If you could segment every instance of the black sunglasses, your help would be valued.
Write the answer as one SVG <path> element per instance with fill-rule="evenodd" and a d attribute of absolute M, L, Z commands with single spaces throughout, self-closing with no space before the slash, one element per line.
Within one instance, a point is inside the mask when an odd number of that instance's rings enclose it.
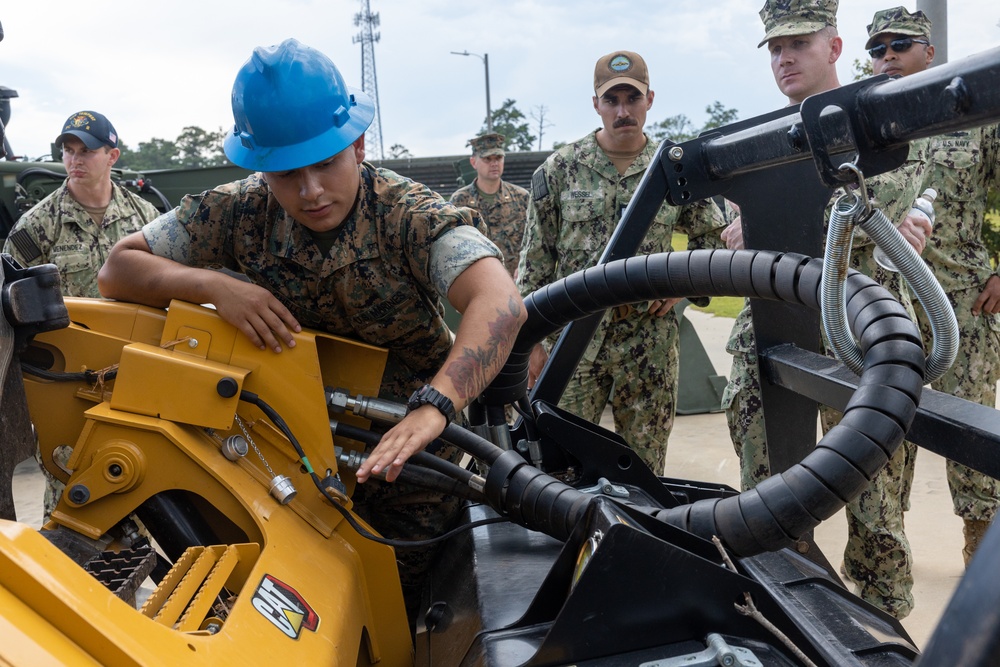
<path fill-rule="evenodd" d="M 908 51 L 914 43 L 929 45 L 929 41 L 906 37 L 892 40 L 888 44 L 880 44 L 868 50 L 869 55 L 873 59 L 878 59 L 884 57 L 890 47 L 895 53 L 902 53 Z"/>

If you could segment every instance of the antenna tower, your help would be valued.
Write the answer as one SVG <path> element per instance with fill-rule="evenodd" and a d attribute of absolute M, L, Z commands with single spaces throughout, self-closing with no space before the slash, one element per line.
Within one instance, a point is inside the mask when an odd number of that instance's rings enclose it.
<path fill-rule="evenodd" d="M 373 155 L 378 155 L 379 159 L 384 159 L 382 139 L 380 110 L 377 86 L 377 78 L 374 54 L 374 44 L 380 40 L 380 33 L 373 30 L 380 25 L 379 13 L 371 13 L 369 0 L 360 0 L 362 10 L 355 15 L 354 22 L 356 27 L 360 27 L 360 32 L 352 38 L 352 42 L 361 44 L 362 64 L 362 90 L 370 96 L 374 105 L 374 119 L 366 133 L 366 146 L 369 153 Z"/>

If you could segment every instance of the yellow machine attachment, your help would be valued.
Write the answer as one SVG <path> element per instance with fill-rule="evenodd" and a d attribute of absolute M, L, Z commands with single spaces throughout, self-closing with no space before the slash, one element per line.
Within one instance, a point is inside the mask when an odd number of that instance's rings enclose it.
<path fill-rule="evenodd" d="M 211 309 L 175 301 L 167 311 L 98 300 L 66 299 L 73 325 L 38 336 L 21 358 L 36 369 L 25 373 L 25 388 L 44 463 L 51 473 L 66 483 L 66 490 L 42 533 L 12 521 L 0 524 L 0 663 L 20 665 L 59 664 L 159 665 L 164 664 L 236 664 L 411 665 L 414 655 L 392 548 L 362 538 L 313 483 L 313 469 L 343 507 L 349 509 L 354 477 L 338 478 L 324 387 L 342 387 L 354 394 L 377 395 L 386 359 L 385 350 L 313 331 L 296 334 L 296 346 L 279 353 L 259 350 Z M 284 422 L 305 454 L 297 453 L 285 430 L 256 405 L 240 399 L 242 391 L 258 395 Z M 142 580 L 146 580 L 144 603 L 130 605 Z M 337 445 L 361 451 L 362 444 L 338 438 Z M 338 417 L 364 427 L 369 423 L 350 414 Z M 144 536 L 155 538 L 156 556 Z"/>

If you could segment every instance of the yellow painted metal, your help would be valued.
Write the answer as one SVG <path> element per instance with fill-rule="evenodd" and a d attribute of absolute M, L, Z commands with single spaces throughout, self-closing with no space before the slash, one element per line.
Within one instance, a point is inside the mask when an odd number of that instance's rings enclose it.
<path fill-rule="evenodd" d="M 162 418 L 171 421 L 219 429 L 231 428 L 239 399 L 239 391 L 248 370 L 140 343 L 134 343 L 122 349 L 116 381 L 110 404 L 113 409 Z M 236 383 L 236 393 L 227 397 L 221 396 L 216 388 L 223 379 Z"/>
<path fill-rule="evenodd" d="M 237 549 L 238 545 L 208 547 L 205 551 L 213 556 L 214 560 L 209 572 L 186 608 L 176 627 L 180 631 L 195 631 L 200 629 L 204 620 L 209 617 L 216 599 L 222 592 L 224 585 L 239 563 L 240 557 Z M 242 590 L 237 587 L 236 591 Z"/>
<path fill-rule="evenodd" d="M 90 463 L 85 467 L 80 467 L 74 477 L 74 485 L 82 485 L 88 489 L 88 502 L 93 502 L 111 493 L 124 493 L 138 485 L 146 474 L 147 468 L 143 451 L 129 441 L 108 440 L 97 445 L 91 453 Z M 72 455 L 69 462 L 70 467 L 79 467 Z M 79 505 L 71 501 L 68 497 L 66 502 Z"/>
<path fill-rule="evenodd" d="M 166 616 L 161 612 L 204 549 L 204 547 L 190 547 L 184 551 L 170 569 L 168 573 L 160 582 L 141 608 L 141 612 L 148 617 L 164 625 L 171 625 Z"/>
<path fill-rule="evenodd" d="M 104 335 L 128 341 L 156 344 L 160 342 L 164 323 L 167 315 L 165 310 L 122 302 L 113 302 L 101 299 L 93 299 L 65 297 L 64 300 L 70 313 L 72 322 L 91 331 L 99 331 Z"/>
<path fill-rule="evenodd" d="M 209 547 L 195 547 L 196 551 L 194 558 L 178 581 L 171 594 L 161 608 L 154 617 L 155 621 L 167 626 L 189 631 L 191 628 L 179 623 L 190 603 L 200 590 L 205 580 L 215 566 L 219 558 L 225 551 L 226 546 L 213 546 Z"/>
<path fill-rule="evenodd" d="M 138 335 L 138 342 L 159 344 L 166 316 L 164 311 L 103 300 L 65 298 L 72 320 L 70 327 L 50 332 L 36 338 L 24 357 L 26 361 L 55 372 L 75 372 L 111 369 L 118 363 L 124 346 L 133 342 L 130 336 Z M 33 420 L 44 464 L 50 473 L 65 482 L 68 476 L 52 460 L 51 452 L 60 445 L 73 446 L 85 422 L 84 412 L 103 400 L 105 391 L 110 385 L 45 381 L 26 374 L 25 390 L 29 403 L 38 417 Z"/>
<path fill-rule="evenodd" d="M 315 487 L 285 435 L 256 407 L 242 401 L 228 413 L 238 412 L 272 471 L 289 477 L 299 493 L 287 506 L 267 494 L 271 476 L 255 452 L 233 463 L 221 455 L 220 441 L 240 430 L 221 427 L 212 430 L 180 420 L 197 414 L 207 393 L 214 390 L 222 369 L 241 369 L 243 388 L 257 394 L 283 417 L 320 475 L 336 467 L 323 387 L 339 385 L 353 394 L 377 395 L 386 357 L 385 350 L 314 331 L 296 334 L 296 346 L 279 354 L 259 350 L 209 308 L 174 302 L 167 313 L 115 303 L 67 300 L 72 320 L 81 325 L 39 335 L 33 345 L 54 371 L 104 368 L 123 360 L 116 379 L 99 388 L 77 382 L 57 383 L 26 377 L 30 411 L 35 418 L 43 451 L 61 444 L 72 446 L 70 488 L 78 484 L 90 490 L 90 498 L 76 506 L 63 499 L 52 516 L 54 523 L 95 538 L 101 536 L 157 493 L 181 494 L 221 541 L 204 552 L 217 554 L 187 571 L 175 586 L 169 577 L 150 598 L 150 609 L 165 608 L 174 619 L 167 627 L 121 601 L 35 531 L 20 524 L 0 521 L 0 622 L 9 628 L 0 644 L 0 664 L 31 665 L 41 664 L 188 665 L 251 664 L 411 665 L 414 657 L 392 548 L 361 538 Z M 280 599 L 300 600 L 318 616 L 317 626 L 276 623 L 283 616 L 264 613 Z M 236 596 L 224 619 L 211 606 L 223 589 Z M 169 396 L 155 388 L 146 401 L 140 396 L 119 400 L 143 386 L 171 385 Z M 169 419 L 154 405 L 171 402 Z M 271 588 L 291 594 L 264 599 Z M 11 646 L 7 636 L 32 638 Z M 302 615 L 292 608 L 284 615 L 292 620 Z M 197 339 L 198 346 L 171 342 Z"/>
<path fill-rule="evenodd" d="M 64 635 L 35 609 L 20 600 L 5 588 L 0 588 L 0 636 L 3 646 L 0 650 L 0 665 L 72 665 L 79 666 L 90 665 L 97 666 L 104 664 L 90 657 L 74 642 Z"/>

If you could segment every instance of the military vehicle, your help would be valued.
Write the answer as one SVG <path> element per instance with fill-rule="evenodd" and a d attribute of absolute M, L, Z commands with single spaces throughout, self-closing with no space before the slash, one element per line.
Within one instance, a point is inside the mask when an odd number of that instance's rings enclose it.
<path fill-rule="evenodd" d="M 480 398 L 469 429 L 452 424 L 442 435 L 477 462 L 466 469 L 417 456 L 404 469 L 409 480 L 465 498 L 462 523 L 445 538 L 413 632 L 407 624 L 393 549 L 352 511 L 353 474 L 367 445 L 405 414 L 405 406 L 376 398 L 386 351 L 309 329 L 282 355 L 259 351 L 208 307 L 174 301 L 168 309 L 60 296 L 54 266 L 24 268 L 3 260 L 0 379 L 4 443 L 0 457 L 0 660 L 11 665 L 64 664 L 151 665 L 169 664 L 590 665 L 669 667 L 684 665 L 1000 665 L 998 621 L 1000 532 L 991 529 L 922 657 L 898 622 L 849 594 L 810 538 L 810 530 L 856 495 L 906 437 L 990 474 L 999 475 L 997 411 L 923 389 L 926 362 L 918 330 L 887 291 L 840 263 L 811 259 L 821 242 L 823 212 L 835 187 L 899 165 L 911 139 L 1000 120 L 1000 48 L 902 80 L 874 78 L 679 145 L 662 145 L 599 265 L 541 289 L 524 300 L 530 316 L 503 371 Z M 558 398 L 599 314 L 616 305 L 654 298 L 723 295 L 750 297 L 758 336 L 774 476 L 750 492 L 652 474 L 617 435 L 557 408 Z M 722 194 L 741 205 L 748 242 L 768 250 L 683 252 L 632 257 L 657 207 Z M 47 469 L 67 484 L 51 520 L 39 531 L 15 521 L 10 500 L 10 469 L 31 454 L 37 439 Z M 832 320 L 856 342 L 859 358 L 849 367 L 819 353 L 819 309 L 830 295 L 825 287 L 843 291 L 843 316 Z M 537 387 L 526 391 L 527 356 L 536 341 L 566 327 Z M 817 400 L 846 412 L 843 426 L 814 443 Z M 775 182 L 799 186 L 777 207 Z M 521 419 L 509 427 L 502 418 L 505 405 L 516 405 Z"/>

